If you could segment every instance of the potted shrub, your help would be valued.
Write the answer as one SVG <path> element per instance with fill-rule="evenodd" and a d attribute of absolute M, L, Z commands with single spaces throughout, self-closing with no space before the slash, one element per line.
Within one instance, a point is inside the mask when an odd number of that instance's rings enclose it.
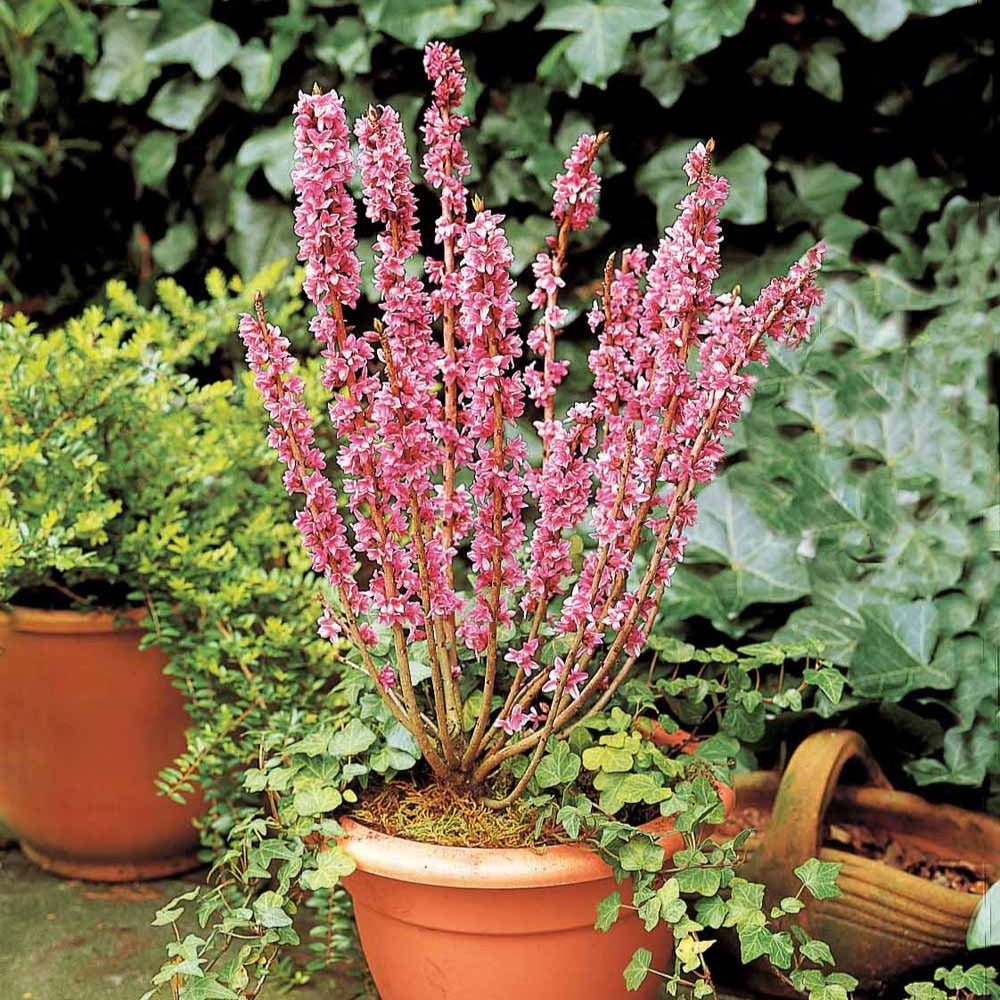
<path fill-rule="evenodd" d="M 696 512 L 695 485 L 713 479 L 727 436 L 754 384 L 747 365 L 764 359 L 768 336 L 792 347 L 808 335 L 821 294 L 815 283 L 823 248 L 815 248 L 747 306 L 737 292 L 715 295 L 725 181 L 711 171 L 712 144 L 692 149 L 685 167 L 692 189 L 653 255 L 635 248 L 609 260 L 593 310 L 592 399 L 559 415 L 554 395 L 567 370 L 556 343 L 568 313 L 558 304 L 570 238 L 593 218 L 599 182 L 595 166 L 604 135 L 582 135 L 555 182 L 554 232 L 535 260 L 531 304 L 539 313 L 526 342 L 538 358 L 525 366 L 503 220 L 464 190 L 469 163 L 462 147 L 464 72 L 456 51 L 433 43 L 424 56 L 434 95 L 424 118 L 424 176 L 442 195 L 436 234 L 441 256 L 426 262 L 429 290 L 414 270 L 419 243 L 411 169 L 398 114 L 389 107 L 370 108 L 354 125 L 365 212 L 376 226 L 374 280 L 381 294 L 380 314 L 363 328 L 354 325 L 360 277 L 351 182 L 356 168 L 342 100 L 334 93 L 303 94 L 296 108 L 295 215 L 307 295 L 317 308 L 309 327 L 320 344 L 347 515 L 343 514 L 285 336 L 266 318 L 262 296 L 238 327 L 271 424 L 269 440 L 286 466 L 284 488 L 302 500 L 295 524 L 324 583 L 320 635 L 351 642 L 353 667 L 338 688 L 347 711 L 328 723 L 273 729 L 262 736 L 259 766 L 246 773 L 247 788 L 263 794 L 267 812 L 236 824 L 216 889 L 189 893 L 160 910 L 155 922 L 176 927 L 168 958 L 153 986 L 254 998 L 283 946 L 298 941 L 292 917 L 309 892 L 343 883 L 353 900 L 362 945 L 383 1000 L 428 997 L 652 997 L 660 976 L 701 996 L 712 990 L 701 931 L 722 925 L 746 927 L 760 950 L 785 969 L 815 960 L 762 909 L 763 889 L 733 875 L 744 837 L 714 840 L 710 829 L 725 816 L 732 740 L 691 741 L 655 704 L 652 687 L 629 683 Z M 211 932 L 181 934 L 182 902 L 200 897 L 198 921 Z M 536 416 L 540 460 L 528 463 L 529 416 Z M 806 867 L 799 894 L 809 891 L 815 869 Z"/>
<path fill-rule="evenodd" d="M 232 822 L 232 771 L 248 762 L 247 735 L 293 694 L 301 707 L 329 680 L 328 663 L 319 678 L 318 642 L 288 648 L 274 616 L 278 607 L 290 622 L 311 603 L 300 585 L 307 567 L 282 509 L 263 503 L 279 473 L 236 384 L 226 380 L 200 386 L 184 369 L 208 363 L 241 305 L 240 283 L 211 274 L 208 303 L 194 303 L 173 281 L 160 282 L 158 305 L 143 308 L 119 282 L 109 284 L 106 302 L 44 337 L 20 317 L 4 325 L 0 362 L 6 393 L 0 418 L 3 459 L 0 483 L 0 596 L 7 608 L 0 619 L 0 701 L 5 705 L 0 750 L 0 810 L 20 836 L 25 852 L 56 872 L 99 879 L 151 877 L 193 866 L 198 842 L 191 820 L 205 808 L 200 796 L 183 807 L 156 793 L 156 775 L 187 748 L 179 768 L 168 769 L 162 789 L 177 801 L 193 796 L 195 778 L 209 795 L 207 842 Z M 278 655 L 284 673 L 266 672 L 267 682 L 255 680 L 256 663 Z M 287 284 L 275 268 L 259 276 L 279 300 Z M 289 298 L 280 309 L 290 320 L 300 306 Z"/>

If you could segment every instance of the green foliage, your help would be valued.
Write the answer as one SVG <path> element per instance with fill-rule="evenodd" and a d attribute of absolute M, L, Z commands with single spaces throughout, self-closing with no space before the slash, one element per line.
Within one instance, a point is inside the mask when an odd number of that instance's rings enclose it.
<path fill-rule="evenodd" d="M 935 970 L 933 981 L 914 982 L 906 986 L 905 990 L 908 1000 L 969 1000 L 973 997 L 1000 997 L 1000 985 L 997 981 L 997 970 L 992 966 L 975 964 L 969 967 L 955 966 L 950 969 L 942 967 Z"/>
<path fill-rule="evenodd" d="M 994 663 L 997 655 L 996 598 L 1000 575 L 996 564 L 997 416 L 990 395 L 987 354 L 1000 346 L 1000 288 L 994 263 L 1000 250 L 1000 218 L 995 201 L 976 206 L 955 197 L 929 223 L 923 247 L 903 240 L 943 190 L 941 183 L 917 178 L 908 160 L 878 173 L 879 188 L 891 202 L 879 215 L 888 234 L 891 224 L 907 249 L 907 268 L 921 286 L 884 267 L 829 285 L 827 306 L 813 343 L 797 356 L 777 351 L 733 445 L 728 470 L 701 494 L 699 521 L 690 533 L 688 559 L 667 595 L 661 622 L 701 618 L 730 641 L 773 637 L 782 642 L 818 641 L 824 657 L 846 672 L 850 695 L 843 707 L 881 702 L 885 721 L 908 733 L 906 768 L 918 784 L 945 782 L 976 786 L 997 773 Z M 794 172 L 798 198 L 819 216 L 836 208 L 830 192 L 847 190 L 855 181 L 819 167 L 817 176 Z M 736 734 L 751 741 L 763 737 L 763 724 Z M 827 716 L 834 711 L 822 698 L 816 705 Z"/>
<path fill-rule="evenodd" d="M 144 307 L 121 281 L 108 285 L 105 302 L 43 336 L 21 317 L 4 324 L 0 347 L 0 373 L 5 387 L 0 424 L 0 599 L 52 606 L 146 606 L 146 643 L 157 643 L 169 657 L 167 672 L 184 693 L 191 722 L 186 753 L 160 776 L 160 791 L 182 801 L 198 786 L 207 800 L 201 835 L 211 858 L 219 854 L 230 830 L 256 811 L 258 795 L 242 790 L 242 770 L 259 761 L 259 732 L 271 726 L 307 727 L 329 718 L 322 752 L 348 756 L 370 745 L 375 736 L 359 721 L 344 728 L 331 714 L 331 690 L 339 669 L 339 652 L 316 635 L 317 584 L 292 522 L 294 503 L 281 501 L 280 466 L 266 444 L 258 396 L 247 377 L 202 384 L 186 372 L 213 360 L 229 365 L 238 314 L 250 305 L 245 283 L 212 272 L 206 281 L 208 298 L 197 302 L 170 279 L 159 282 L 157 303 Z M 343 904 L 328 899 L 338 858 L 331 853 L 302 878 L 314 897 L 304 915 L 321 931 L 314 943 L 320 956 L 341 954 L 354 941 L 343 925 Z M 303 760 L 302 774 L 287 773 L 290 800 L 300 815 L 321 819 L 343 801 L 324 767 Z M 274 317 L 292 337 L 302 337 L 301 302 L 291 294 L 301 279 L 278 265 L 253 277 L 251 287 L 267 289 Z M 273 933 L 288 935 L 273 906 L 264 903 L 257 915 Z M 202 946 L 185 938 L 183 962 L 192 963 Z M 318 383 L 313 365 L 304 369 L 311 389 Z M 396 750 L 393 764 L 416 759 Z"/>
<path fill-rule="evenodd" d="M 29 0 L 0 4 L 0 66 L 0 227 L 11 237 L 0 261 L 0 297 L 44 296 L 43 309 L 90 294 L 108 274 L 182 273 L 195 279 L 208 263 L 248 271 L 295 248 L 289 218 L 289 147 L 281 141 L 296 93 L 315 82 L 340 88 L 353 108 L 391 100 L 412 125 L 426 90 L 417 50 L 430 38 L 454 38 L 486 84 L 472 92 L 469 108 L 481 126 L 481 161 L 492 165 L 479 189 L 492 208 L 509 212 L 515 231 L 537 233 L 549 209 L 550 182 L 574 138 L 583 128 L 611 127 L 614 153 L 624 166 L 610 187 L 615 205 L 645 195 L 657 204 L 662 222 L 675 202 L 678 141 L 710 127 L 740 197 L 727 210 L 733 226 L 777 225 L 792 241 L 803 238 L 803 225 L 826 237 L 842 256 L 875 227 L 909 261 L 915 219 L 948 189 L 982 193 L 973 152 L 952 139 L 956 108 L 972 122 L 984 99 L 990 53 L 980 12 L 955 1 L 840 2 L 832 12 L 777 19 L 753 0 L 542 0 L 435 2 L 389 0 L 331 7 L 327 0 L 292 0 L 271 6 L 140 0 L 94 5 L 77 0 Z M 56 204 L 87 189 L 94 172 L 101 172 L 113 207 L 100 214 L 81 198 L 72 213 L 53 211 Z M 606 246 L 653 239 L 632 212 L 615 215 Z M 101 252 L 53 259 L 46 250 L 82 228 Z M 888 123 L 897 130 L 904 152 L 888 159 L 867 138 Z M 898 79 L 871 80 L 871 63 L 904 65 Z M 730 243 L 758 253 L 752 230 L 730 232 Z M 829 143 L 814 134 L 819 115 L 836 134 Z M 523 60 L 496 60 L 498 50 L 523 52 Z M 947 162 L 947 176 L 927 176 Z M 893 202 L 881 215 L 879 195 Z"/>

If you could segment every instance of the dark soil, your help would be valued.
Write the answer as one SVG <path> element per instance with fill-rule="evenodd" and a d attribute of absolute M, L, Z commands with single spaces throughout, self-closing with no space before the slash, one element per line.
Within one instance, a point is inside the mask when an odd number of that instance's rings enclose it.
<path fill-rule="evenodd" d="M 873 830 L 860 824 L 832 823 L 825 826 L 823 846 L 879 861 L 894 869 L 905 872 L 957 891 L 983 895 L 997 876 L 995 867 L 957 857 L 933 854 L 896 839 L 889 833 Z M 752 828 L 758 835 L 766 832 L 770 818 L 768 811 L 754 807 L 744 807 L 736 809 L 723 825 L 717 828 L 716 839 L 735 836 L 741 829 Z"/>
<path fill-rule="evenodd" d="M 887 833 L 873 831 L 859 824 L 830 824 L 826 830 L 825 845 L 831 847 L 882 862 L 895 869 L 909 873 L 954 890 L 982 895 L 988 890 L 995 873 L 990 866 L 955 857 L 937 856 L 900 842 Z"/>

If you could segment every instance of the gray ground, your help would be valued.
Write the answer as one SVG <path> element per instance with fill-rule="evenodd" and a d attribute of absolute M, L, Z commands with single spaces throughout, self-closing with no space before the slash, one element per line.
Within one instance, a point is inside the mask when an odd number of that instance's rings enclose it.
<path fill-rule="evenodd" d="M 113 885 L 66 881 L 45 873 L 28 861 L 4 835 L 0 827 L 0 1000 L 138 1000 L 165 957 L 164 948 L 170 929 L 150 927 L 155 910 L 177 894 L 194 885 L 200 874 L 148 883 Z M 353 1000 L 359 991 L 348 978 L 324 977 L 293 991 L 293 1000 Z M 261 1000 L 276 1000 L 281 991 L 265 988 Z"/>

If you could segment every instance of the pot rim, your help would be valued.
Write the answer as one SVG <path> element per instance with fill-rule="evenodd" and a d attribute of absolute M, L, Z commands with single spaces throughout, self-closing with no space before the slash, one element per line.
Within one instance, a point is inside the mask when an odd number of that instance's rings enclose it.
<path fill-rule="evenodd" d="M 514 889 L 553 887 L 592 882 L 614 878 L 612 869 L 586 841 L 537 847 L 510 848 L 454 847 L 420 842 L 382 833 L 349 818 L 339 820 L 347 835 L 339 839 L 340 846 L 351 856 L 360 871 L 400 881 L 447 888 Z M 672 818 L 658 817 L 639 828 L 655 835 L 669 852 L 684 846 L 679 834 L 674 834 Z M 719 784 L 727 814 L 733 809 L 734 797 L 732 788 Z"/>
<path fill-rule="evenodd" d="M 0 608 L 0 623 L 7 623 L 11 630 L 24 633 L 57 634 L 71 635 L 76 634 L 97 634 L 137 632 L 141 630 L 141 621 L 146 615 L 146 608 L 132 608 L 115 611 L 85 611 L 37 609 L 15 605 Z"/>

